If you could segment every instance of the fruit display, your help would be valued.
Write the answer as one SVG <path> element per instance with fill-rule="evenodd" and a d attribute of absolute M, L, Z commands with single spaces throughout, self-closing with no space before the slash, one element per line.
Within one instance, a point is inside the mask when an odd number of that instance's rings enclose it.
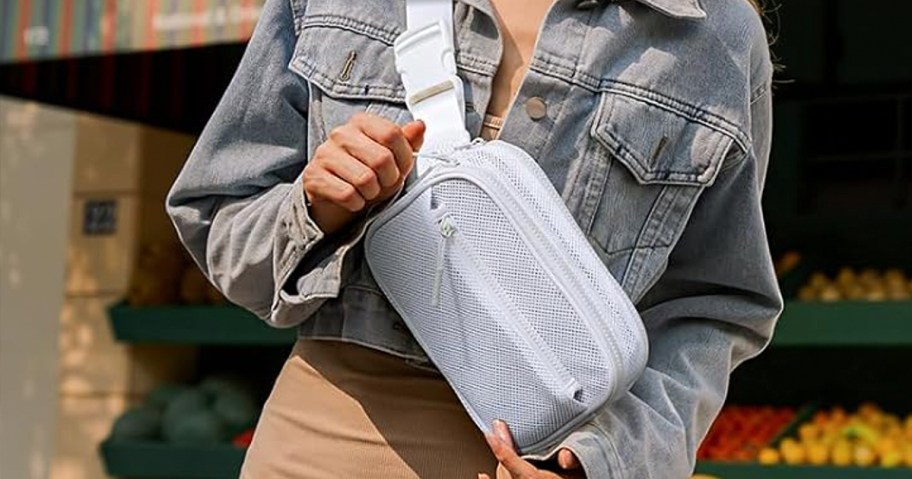
<path fill-rule="evenodd" d="M 129 410 L 118 418 L 113 425 L 110 437 L 112 441 L 137 440 L 163 440 L 170 443 L 192 445 L 207 445 L 232 442 L 239 447 L 246 447 L 252 439 L 252 428 L 258 416 L 259 408 L 248 386 L 234 378 L 214 376 L 206 379 L 195 387 L 169 384 L 160 386 L 151 392 L 141 406 Z"/>
<path fill-rule="evenodd" d="M 858 272 L 850 268 L 842 268 L 836 275 L 832 277 L 820 272 L 813 273 L 806 284 L 799 289 L 798 298 L 804 301 L 820 301 L 831 302 L 845 300 L 879 301 L 898 300 L 912 300 L 912 279 L 903 271 L 899 269 L 889 269 L 883 272 L 872 269 L 866 269 Z"/>
<path fill-rule="evenodd" d="M 912 414 L 903 417 L 887 413 L 874 404 L 867 403 L 860 406 L 857 411 L 850 413 L 839 407 L 819 411 L 808 421 L 798 426 L 795 437 L 787 437 L 776 445 L 763 448 L 756 459 L 763 464 L 815 465 L 820 466 L 827 465 L 847 467 L 912 467 Z"/>
<path fill-rule="evenodd" d="M 196 305 L 220 305 L 227 304 L 227 300 L 205 277 L 196 265 L 188 259 L 183 249 L 176 243 L 159 243 L 142 246 L 127 296 L 127 302 L 135 307 L 179 304 Z"/>
<path fill-rule="evenodd" d="M 714 422 L 697 453 L 698 460 L 724 461 L 756 461 L 758 452 L 773 441 L 795 418 L 795 411 L 791 408 L 782 408 L 747 406 L 726 406 Z"/>

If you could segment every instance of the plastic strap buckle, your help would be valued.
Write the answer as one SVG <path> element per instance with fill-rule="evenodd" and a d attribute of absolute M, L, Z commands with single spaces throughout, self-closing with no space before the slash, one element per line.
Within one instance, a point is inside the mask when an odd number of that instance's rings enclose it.
<path fill-rule="evenodd" d="M 441 20 L 420 27 L 408 30 L 397 38 L 394 45 L 396 68 L 402 79 L 406 94 L 406 104 L 414 117 L 425 122 L 427 129 L 425 135 L 426 143 L 441 144 L 467 143 L 471 138 L 465 128 L 465 115 L 463 83 L 457 74 L 453 42 L 450 33 L 450 27 Z"/>

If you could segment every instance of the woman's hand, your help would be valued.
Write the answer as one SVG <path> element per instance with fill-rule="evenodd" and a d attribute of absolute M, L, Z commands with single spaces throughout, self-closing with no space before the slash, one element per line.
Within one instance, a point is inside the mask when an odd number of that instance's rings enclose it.
<path fill-rule="evenodd" d="M 305 193 L 310 204 L 309 215 L 325 234 L 337 232 L 354 219 L 368 206 L 383 202 L 396 194 L 414 165 L 414 152 L 420 148 L 425 130 L 424 124 L 419 121 L 410 122 L 401 127 L 381 117 L 365 113 L 355 115 L 345 124 L 331 131 L 326 142 L 316 148 L 314 156 L 305 168 L 302 179 Z"/>
<path fill-rule="evenodd" d="M 495 421 L 493 426 L 494 434 L 487 434 L 486 438 L 492 451 L 499 462 L 497 473 L 497 479 L 567 479 L 576 478 L 583 479 L 585 475 L 576 456 L 569 449 L 562 449 L 558 452 L 557 461 L 558 465 L 563 472 L 561 474 L 539 469 L 527 461 L 523 460 L 517 453 L 507 424 L 501 421 Z M 478 475 L 478 479 L 491 479 L 489 475 L 482 473 Z"/>

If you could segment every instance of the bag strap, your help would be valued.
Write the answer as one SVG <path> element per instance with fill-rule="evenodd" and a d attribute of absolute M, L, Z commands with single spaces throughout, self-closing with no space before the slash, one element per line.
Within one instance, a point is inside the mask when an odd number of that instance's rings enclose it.
<path fill-rule="evenodd" d="M 407 30 L 396 39 L 394 46 L 396 68 L 401 77 L 406 93 L 406 104 L 415 119 L 420 119 L 426 124 L 425 147 L 435 148 L 462 144 L 470 142 L 470 136 L 465 127 L 465 113 L 463 84 L 456 71 L 452 10 L 453 0 L 406 0 Z"/>

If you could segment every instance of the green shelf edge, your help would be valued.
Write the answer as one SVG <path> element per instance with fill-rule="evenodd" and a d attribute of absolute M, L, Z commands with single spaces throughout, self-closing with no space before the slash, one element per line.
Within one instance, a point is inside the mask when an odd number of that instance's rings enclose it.
<path fill-rule="evenodd" d="M 236 306 L 172 306 L 132 307 L 124 303 L 118 303 L 109 308 L 109 321 L 115 339 L 122 342 L 135 343 L 156 343 L 210 345 L 292 345 L 296 337 L 296 329 L 280 329 L 272 328 L 252 314 Z"/>
<path fill-rule="evenodd" d="M 696 472 L 717 477 L 721 479 L 909 479 L 912 475 L 912 468 L 890 468 L 870 467 L 866 468 L 852 467 L 804 466 L 774 465 L 770 466 L 753 463 L 738 463 L 702 462 L 697 465 Z"/>
<path fill-rule="evenodd" d="M 238 477 L 246 450 L 227 445 L 211 446 L 183 446 L 151 441 L 116 441 L 106 440 L 99 447 L 107 474 L 113 477 L 128 477 L 138 479 L 234 479 Z M 697 473 L 715 475 L 721 479 L 896 479 L 912 477 L 912 469 L 906 468 L 887 469 L 874 467 L 868 468 L 846 468 L 811 466 L 789 466 L 785 465 L 767 466 L 751 463 L 700 462 L 697 466 Z"/>
<path fill-rule="evenodd" d="M 826 302 L 808 302 L 795 301 L 788 302 L 775 330 L 772 345 L 776 347 L 817 346 L 912 346 L 912 301 L 892 301 L 876 302 L 854 301 Z"/>
<path fill-rule="evenodd" d="M 107 474 L 113 477 L 126 477 L 138 479 L 237 479 L 247 450 L 234 447 L 228 444 L 213 446 L 179 446 L 162 442 L 148 441 L 118 441 L 106 440 L 100 445 L 99 450 L 103 460 Z"/>
<path fill-rule="evenodd" d="M 236 306 L 173 306 L 131 307 L 122 302 L 109 308 L 109 318 L 114 336 L 118 341 L 134 343 L 157 343 L 215 345 L 292 345 L 296 336 L 295 329 L 278 329 L 270 327 L 250 313 Z M 912 301 L 889 301 L 879 302 L 845 301 L 829 303 L 792 301 L 788 302 L 774 334 L 772 345 L 776 347 L 855 346 L 912 346 Z"/>

